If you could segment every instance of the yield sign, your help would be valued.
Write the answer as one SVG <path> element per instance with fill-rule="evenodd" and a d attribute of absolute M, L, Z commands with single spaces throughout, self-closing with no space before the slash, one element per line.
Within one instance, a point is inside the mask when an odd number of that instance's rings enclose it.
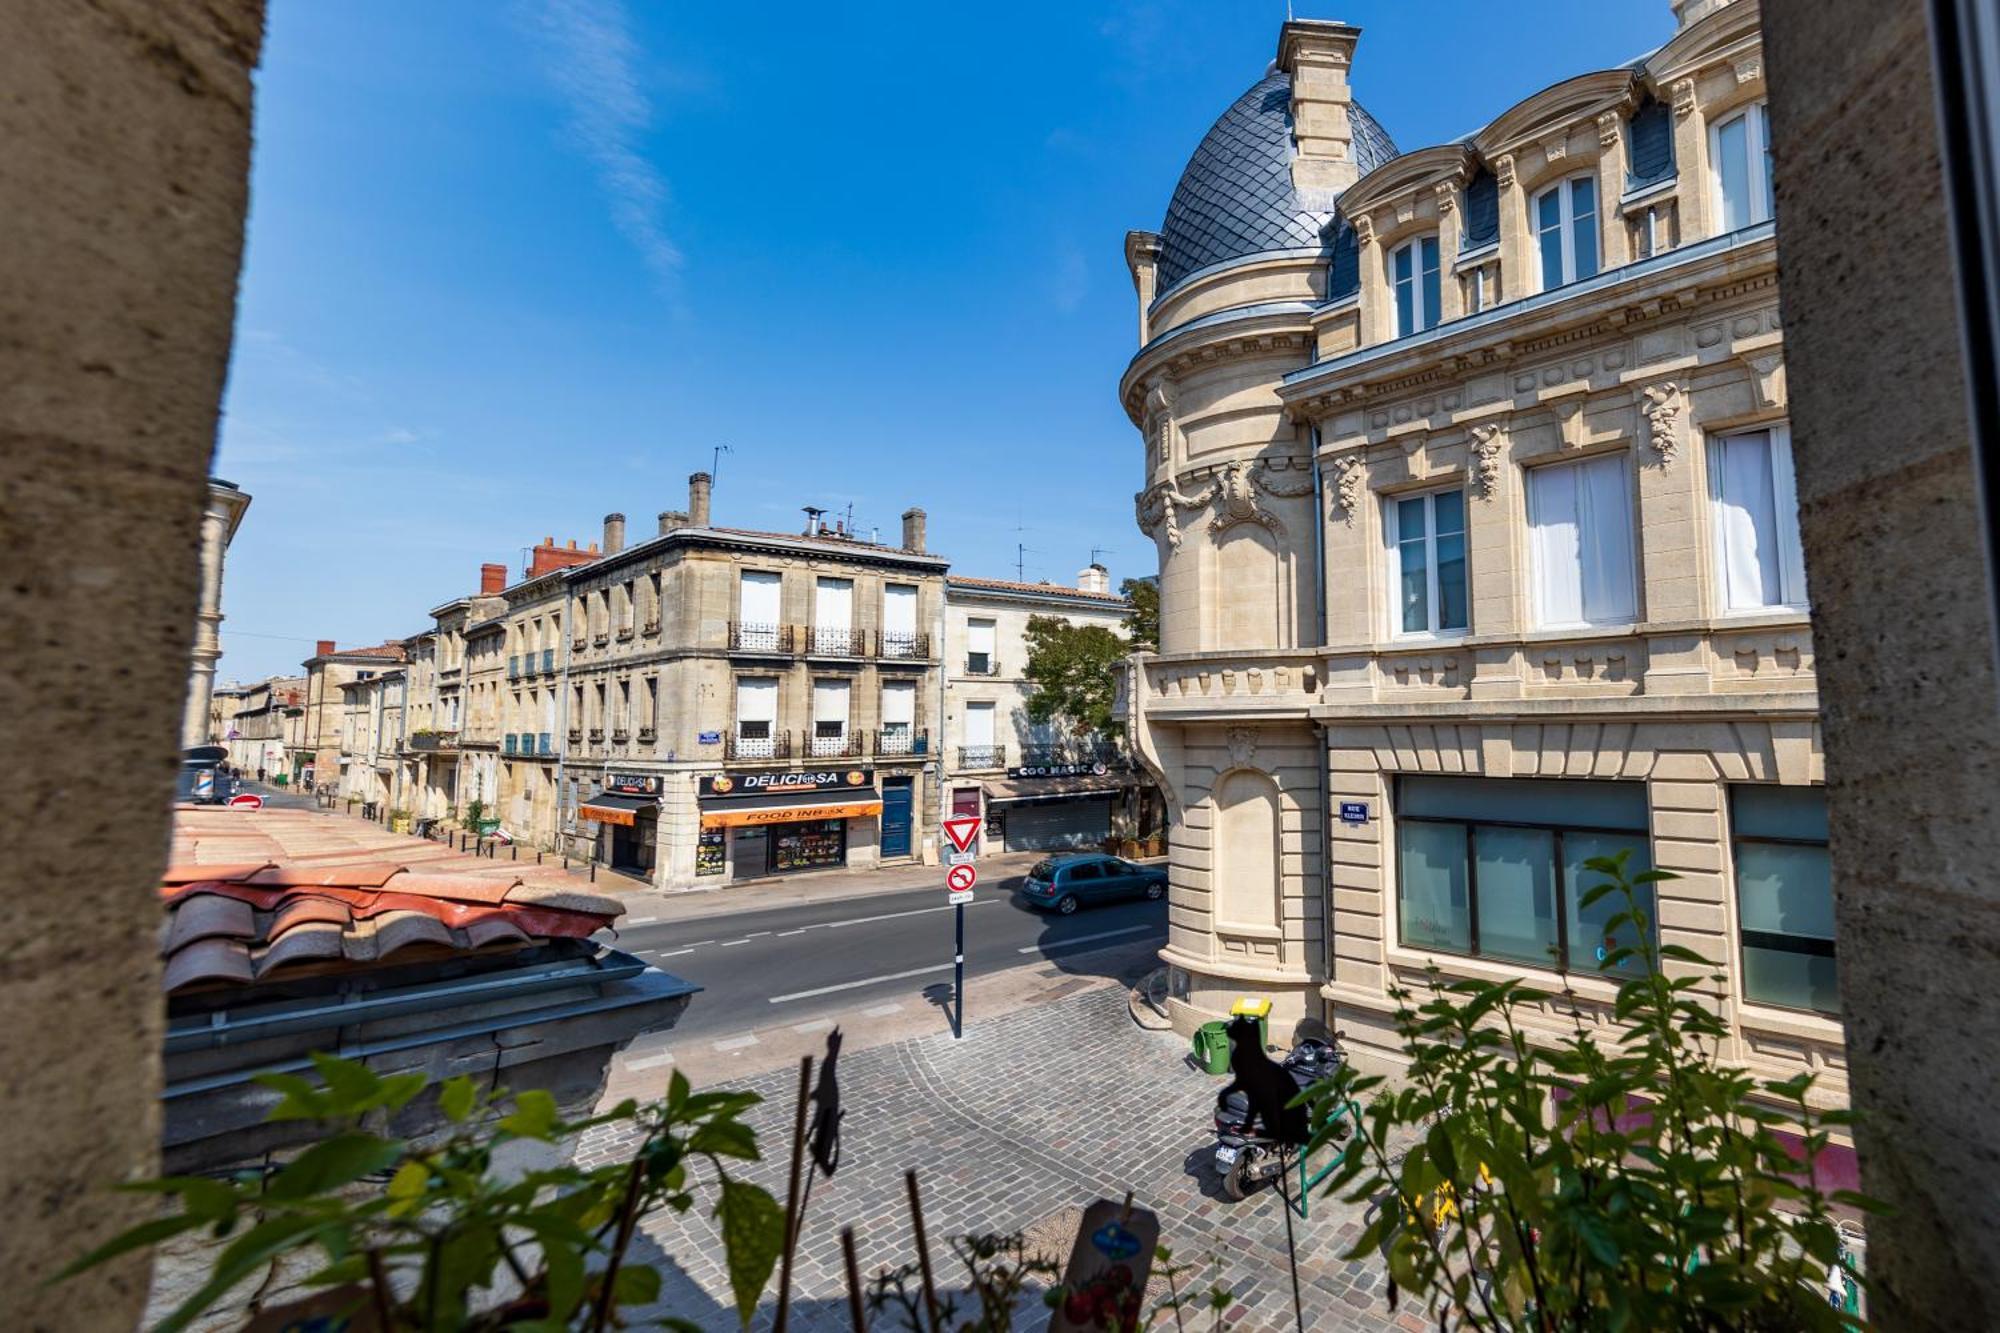
<path fill-rule="evenodd" d="M 979 831 L 980 821 L 977 816 L 959 816 L 942 820 L 943 830 L 955 849 L 961 852 L 965 852 L 971 849 Z"/>

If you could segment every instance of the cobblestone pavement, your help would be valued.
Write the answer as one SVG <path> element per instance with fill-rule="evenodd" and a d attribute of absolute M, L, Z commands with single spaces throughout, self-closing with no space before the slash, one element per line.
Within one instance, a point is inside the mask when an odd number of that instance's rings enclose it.
<path fill-rule="evenodd" d="M 1140 1030 L 1128 1018 L 1122 989 L 1104 988 L 970 1025 L 965 1041 L 929 1036 L 842 1055 L 843 1159 L 837 1176 L 817 1183 L 808 1211 L 794 1291 L 795 1330 L 847 1329 L 839 1239 L 842 1226 L 856 1226 L 863 1274 L 914 1259 L 902 1173 L 917 1168 L 935 1257 L 948 1268 L 939 1237 L 970 1231 L 1053 1231 L 1065 1212 L 1129 1190 L 1161 1216 L 1162 1239 L 1181 1261 L 1221 1262 L 1220 1280 L 1238 1296 L 1230 1327 L 1245 1331 L 1293 1329 L 1283 1201 L 1270 1189 L 1237 1203 L 1224 1196 L 1210 1163 L 1210 1111 L 1218 1081 L 1187 1066 L 1179 1037 Z M 1316 1330 L 1424 1329 L 1412 1315 L 1390 1316 L 1380 1264 L 1339 1258 L 1363 1225 L 1358 1209 L 1315 1197 L 1310 1220 L 1295 1220 L 1307 1327 Z M 713 1220 L 692 1214 L 649 1219 L 645 1237 L 667 1281 L 663 1308 L 708 1328 L 735 1326 Z M 770 1159 L 743 1171 L 780 1199 L 797 1075 L 794 1066 L 741 1081 L 767 1100 L 750 1115 Z M 611 1160 L 619 1144 L 603 1133 L 579 1147 L 585 1163 Z M 1037 1300 L 1018 1327 L 1043 1328 L 1047 1316 Z M 757 1326 L 769 1326 L 768 1296 Z"/>

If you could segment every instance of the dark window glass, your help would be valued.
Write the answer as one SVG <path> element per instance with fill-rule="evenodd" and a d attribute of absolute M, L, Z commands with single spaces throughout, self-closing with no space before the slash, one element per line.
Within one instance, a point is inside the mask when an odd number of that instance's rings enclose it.
<path fill-rule="evenodd" d="M 1671 112 L 1667 105 L 1649 96 L 1635 111 L 1628 126 L 1630 186 L 1636 187 L 1661 181 L 1675 174 Z"/>
<path fill-rule="evenodd" d="M 1464 249 L 1476 248 L 1497 240 L 1499 229 L 1497 189 L 1497 179 L 1489 169 L 1481 168 L 1466 185 L 1464 193 L 1465 222 Z"/>
<path fill-rule="evenodd" d="M 1084 862 L 1069 867 L 1065 875 L 1066 881 L 1072 883 L 1095 880 L 1103 877 L 1103 866 L 1096 862 Z"/>
<path fill-rule="evenodd" d="M 1329 241 L 1329 259 L 1328 300 L 1337 300 L 1358 292 L 1360 285 L 1360 276 L 1358 242 L 1353 230 L 1344 219 L 1337 218 L 1327 233 Z"/>
<path fill-rule="evenodd" d="M 1840 1013 L 1824 789 L 1744 785 L 1730 789 L 1735 882 L 1743 958 L 1745 998 L 1755 1002 L 1831 1014 Z"/>

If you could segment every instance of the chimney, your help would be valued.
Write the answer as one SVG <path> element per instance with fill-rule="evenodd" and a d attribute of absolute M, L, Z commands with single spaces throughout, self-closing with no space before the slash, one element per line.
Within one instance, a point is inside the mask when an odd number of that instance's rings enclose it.
<path fill-rule="evenodd" d="M 691 526 L 701 528 L 710 527 L 712 476 L 707 472 L 696 472 L 689 477 L 689 502 L 688 521 Z"/>
<path fill-rule="evenodd" d="M 1077 586 L 1080 591 L 1089 593 L 1108 594 L 1110 590 L 1109 573 L 1107 568 L 1100 563 L 1093 563 L 1078 573 Z"/>
<path fill-rule="evenodd" d="M 1361 29 L 1330 20 L 1291 20 L 1282 25 L 1277 64 L 1291 79 L 1292 134 L 1296 153 L 1290 168 L 1294 187 L 1304 208 L 1323 211 L 1332 209 L 1337 195 L 1358 179 L 1349 109 L 1351 102 L 1348 74 Z"/>
<path fill-rule="evenodd" d="M 922 508 L 912 507 L 902 513 L 902 548 L 909 551 L 920 552 L 925 551 L 926 529 L 926 514 Z"/>
<path fill-rule="evenodd" d="M 507 565 L 499 563 L 487 563 L 481 565 L 480 592 L 482 596 L 497 595 L 504 590 L 507 580 Z"/>
<path fill-rule="evenodd" d="M 317 640 L 315 656 L 323 657 L 332 655 L 336 650 L 336 640 Z"/>
<path fill-rule="evenodd" d="M 679 528 L 683 528 L 689 525 L 689 515 L 683 511 L 661 511 L 658 516 L 659 534 L 664 535 Z"/>
<path fill-rule="evenodd" d="M 611 513 L 606 515 L 603 521 L 603 550 L 606 555 L 618 554 L 624 547 L 626 517 L 621 513 Z"/>

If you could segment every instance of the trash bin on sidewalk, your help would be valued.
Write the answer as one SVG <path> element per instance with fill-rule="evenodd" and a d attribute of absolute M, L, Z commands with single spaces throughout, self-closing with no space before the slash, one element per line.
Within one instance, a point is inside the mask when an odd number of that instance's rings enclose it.
<path fill-rule="evenodd" d="M 1217 1020 L 1205 1023 L 1198 1027 L 1193 1038 L 1193 1055 L 1207 1074 L 1218 1075 L 1228 1073 L 1230 1069 L 1230 1046 L 1226 1021 Z"/>
<path fill-rule="evenodd" d="M 1250 1017 L 1256 1020 L 1259 1032 L 1260 1047 L 1266 1050 L 1270 1048 L 1268 1021 L 1273 1002 L 1267 997 L 1241 997 L 1233 1004 L 1230 1012 L 1232 1017 Z"/>

